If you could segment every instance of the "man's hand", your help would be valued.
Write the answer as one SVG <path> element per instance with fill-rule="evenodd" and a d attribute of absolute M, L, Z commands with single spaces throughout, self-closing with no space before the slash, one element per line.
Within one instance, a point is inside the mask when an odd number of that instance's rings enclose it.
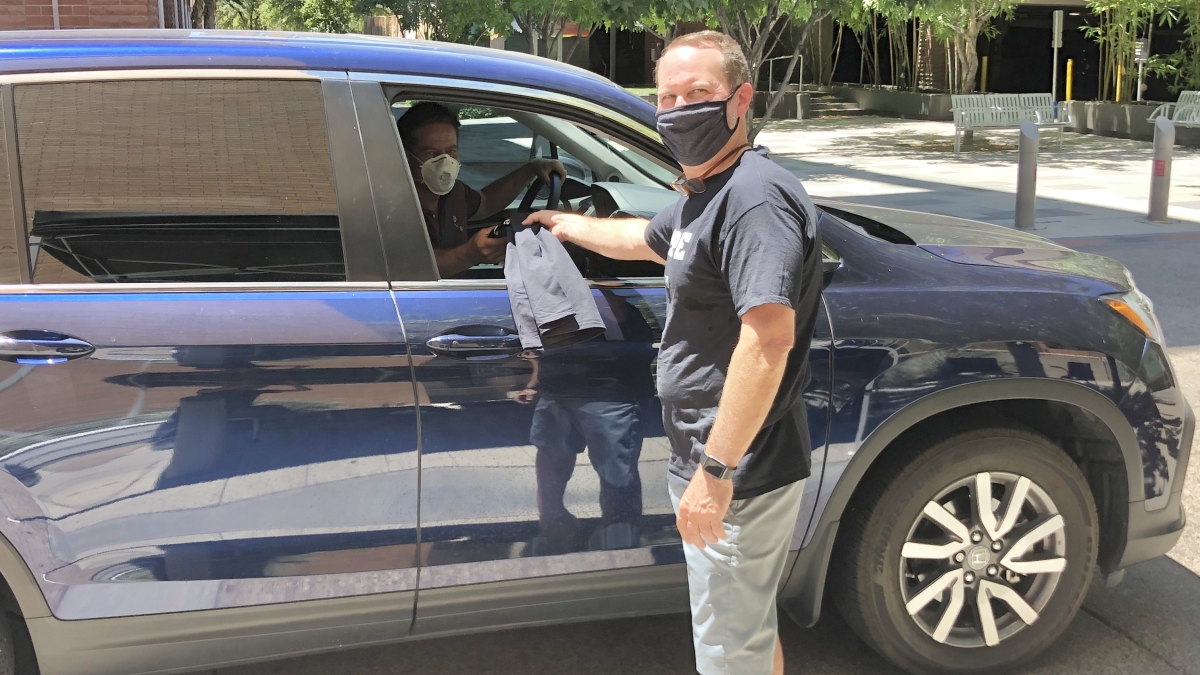
<path fill-rule="evenodd" d="M 567 231 L 571 222 L 582 222 L 587 217 L 555 210 L 542 210 L 530 214 L 523 222 L 524 226 L 538 223 L 550 230 L 559 240 L 565 242 L 569 240 Z"/>
<path fill-rule="evenodd" d="M 546 185 L 550 185 L 550 177 L 552 173 L 556 173 L 565 181 L 567 175 L 565 167 L 560 160 L 539 158 L 530 161 L 529 165 L 533 170 L 538 178 Z"/>
<path fill-rule="evenodd" d="M 698 468 L 680 500 L 677 519 L 677 525 L 684 542 L 703 548 L 706 542 L 713 543 L 726 538 L 723 526 L 723 519 L 727 512 L 732 499 L 733 483 L 729 480 L 719 480 Z"/>
<path fill-rule="evenodd" d="M 487 227 L 478 231 L 465 245 L 470 248 L 477 262 L 497 263 L 504 259 L 507 240 L 502 237 L 489 237 L 494 228 Z"/>
<path fill-rule="evenodd" d="M 526 405 L 534 403 L 537 397 L 538 391 L 533 388 L 526 388 L 514 394 L 512 400 L 519 404 Z"/>

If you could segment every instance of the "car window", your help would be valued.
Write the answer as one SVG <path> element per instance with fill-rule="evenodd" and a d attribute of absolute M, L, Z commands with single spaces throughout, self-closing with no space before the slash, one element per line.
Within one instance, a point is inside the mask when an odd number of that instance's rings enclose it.
<path fill-rule="evenodd" d="M 0 284 L 12 284 L 20 282 L 17 246 L 19 241 L 13 212 L 9 176 L 6 134 L 4 115 L 0 115 Z"/>
<path fill-rule="evenodd" d="M 516 190 L 497 190 L 493 188 L 535 158 L 555 158 L 562 162 L 569 178 L 563 185 L 559 208 L 599 217 L 651 217 L 678 197 L 668 186 L 676 174 L 617 139 L 576 121 L 530 111 L 449 101 L 432 100 L 452 110 L 461 124 L 458 135 L 459 181 L 484 194 L 503 193 L 503 204 L 488 204 L 490 213 L 476 212 L 466 228 L 469 234 L 502 221 L 508 212 L 519 210 L 524 199 L 530 199 L 527 211 L 546 208 L 550 190 L 543 185 L 536 195 L 528 195 L 529 183 L 523 180 Z M 654 263 L 609 260 L 581 249 L 567 246 L 580 271 L 589 279 L 609 279 L 623 277 L 662 277 L 662 267 Z M 503 269 L 500 263 L 481 263 L 468 270 L 443 276 L 463 278 L 503 278 Z M 430 99 L 412 100 L 399 90 L 390 94 L 393 118 L 398 121 L 415 105 Z M 442 226 L 429 220 L 437 216 L 431 208 L 432 197 L 426 196 L 426 217 L 431 241 L 439 248 L 437 233 Z"/>
<path fill-rule="evenodd" d="M 321 85 L 311 81 L 204 79 L 33 84 L 15 87 L 15 99 L 27 223 L 35 283 L 114 282 L 344 281 L 345 269 Z"/>

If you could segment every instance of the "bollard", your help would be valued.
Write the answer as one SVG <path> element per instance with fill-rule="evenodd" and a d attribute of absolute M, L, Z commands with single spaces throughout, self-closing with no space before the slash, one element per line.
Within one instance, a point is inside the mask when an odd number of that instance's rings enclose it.
<path fill-rule="evenodd" d="M 1154 144 L 1148 220 L 1158 222 L 1166 222 L 1168 218 L 1168 208 L 1172 158 L 1175 139 L 1175 131 L 1173 123 L 1166 116 L 1157 116 L 1155 121 Z"/>
<path fill-rule="evenodd" d="M 1036 180 L 1039 133 L 1037 126 L 1029 120 L 1023 120 L 1020 124 L 1020 131 L 1018 151 L 1018 170 L 1016 200 L 1015 224 L 1018 229 L 1033 229 L 1036 217 Z"/>

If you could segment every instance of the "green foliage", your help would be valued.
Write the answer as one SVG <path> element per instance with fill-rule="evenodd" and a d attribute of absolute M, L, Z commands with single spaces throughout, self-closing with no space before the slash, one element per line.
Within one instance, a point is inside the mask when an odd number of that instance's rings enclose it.
<path fill-rule="evenodd" d="M 1188 22 L 1178 50 L 1172 54 L 1152 57 L 1147 65 L 1148 71 L 1168 81 L 1173 92 L 1177 93 L 1183 90 L 1200 90 L 1200 0 L 1189 0 L 1164 8 L 1160 14 L 1161 25 L 1174 26 L 1182 19 Z"/>
<path fill-rule="evenodd" d="M 411 31 L 426 39 L 473 44 L 485 43 L 492 33 L 506 35 L 510 29 L 511 19 L 500 0 L 357 0 L 357 8 L 364 13 L 384 13 L 396 16 L 403 31 Z"/>
<path fill-rule="evenodd" d="M 1019 0 L 921 0 L 914 8 L 914 15 L 931 28 L 934 36 L 946 42 L 952 52 L 951 86 L 953 93 L 970 93 L 974 91 L 979 62 L 976 46 L 979 35 L 993 36 L 995 29 L 991 24 L 992 19 L 1001 16 L 1012 17 L 1014 9 Z"/>
<path fill-rule="evenodd" d="M 297 12 L 301 20 L 310 31 L 329 33 L 346 33 L 356 30 L 361 30 L 361 13 L 357 12 L 353 0 L 301 0 Z"/>

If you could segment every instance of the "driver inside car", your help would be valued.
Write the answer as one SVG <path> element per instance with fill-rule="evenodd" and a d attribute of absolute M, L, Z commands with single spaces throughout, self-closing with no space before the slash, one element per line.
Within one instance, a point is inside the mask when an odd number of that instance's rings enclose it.
<path fill-rule="evenodd" d="M 469 236 L 466 227 L 468 221 L 486 218 L 506 208 L 536 178 L 549 185 L 551 173 L 556 173 L 565 180 L 567 171 L 559 160 L 536 158 L 477 191 L 458 180 L 460 165 L 458 147 L 460 123 L 455 113 L 443 104 L 422 101 L 410 108 L 396 123 L 413 174 L 417 193 L 434 250 L 436 262 L 441 278 L 450 277 L 483 262 L 497 263 L 504 258 L 506 238 L 490 236 L 494 228 L 486 227 Z"/>

